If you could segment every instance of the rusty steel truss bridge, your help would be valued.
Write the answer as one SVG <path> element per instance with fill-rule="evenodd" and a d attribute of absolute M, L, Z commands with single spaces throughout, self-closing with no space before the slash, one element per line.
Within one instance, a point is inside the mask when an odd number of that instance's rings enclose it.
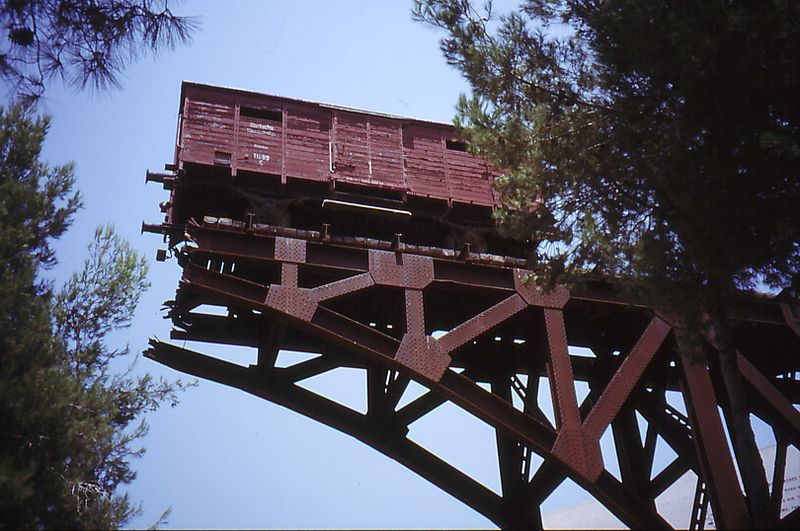
<path fill-rule="evenodd" d="M 153 339 L 145 356 L 185 373 L 237 388 L 285 407 L 352 436 L 401 463 L 504 528 L 541 528 L 540 504 L 566 478 L 571 478 L 631 528 L 669 528 L 656 509 L 655 499 L 689 470 L 698 477 L 691 517 L 692 528 L 702 528 L 710 504 L 719 528 L 743 527 L 747 520 L 747 510 L 723 426 L 727 406 L 717 365 L 684 358 L 676 348 L 668 320 L 598 284 L 573 294 L 563 286 L 544 294 L 528 283 L 523 260 L 491 255 L 404 244 L 399 236 L 392 241 L 336 236 L 328 227 L 314 232 L 208 217 L 181 227 L 159 227 L 187 242 L 175 254 L 184 274 L 168 313 L 174 324 L 172 338 L 258 348 L 258 363 L 245 367 Z M 776 518 L 780 513 L 787 447 L 800 444 L 800 414 L 793 404 L 800 402 L 800 319 L 789 305 L 764 297 L 743 298 L 732 314 L 741 374 L 746 383 L 751 411 L 772 428 L 777 444 L 772 493 Z M 502 494 L 497 494 L 408 438 L 409 425 L 449 400 L 495 429 Z M 367 412 L 363 414 L 300 387 L 298 381 L 342 367 L 366 369 Z M 611 427 L 621 480 L 606 469 L 598 440 Z M 677 454 L 671 463 L 652 477 L 656 436 L 662 437 Z M 318 357 L 279 369 L 274 363 L 280 349 L 320 353 Z M 541 376 L 549 382 L 556 423 L 549 421 L 537 399 Z M 400 399 L 412 379 L 429 390 L 401 408 Z M 682 393 L 688 416 L 666 402 L 666 391 Z M 205 304 L 227 307 L 227 316 L 205 314 L 194 310 Z M 800 516 L 797 510 L 780 520 L 785 528 L 797 528 Z M 588 383 L 589 394 L 580 404 L 576 399 L 575 382 Z M 595 358 L 570 356 L 569 346 L 590 348 Z M 640 437 L 635 413 L 647 420 L 646 437 Z M 373 322 L 403 323 L 392 330 L 378 330 Z M 544 460 L 536 471 L 530 470 L 534 452 Z M 513 395 L 518 396 L 523 407 L 514 407 Z"/>
<path fill-rule="evenodd" d="M 171 191 L 162 225 L 143 225 L 143 230 L 163 234 L 170 247 L 157 253 L 160 261 L 172 254 L 184 272 L 175 297 L 168 305 L 173 339 L 257 348 L 257 362 L 246 367 L 153 339 L 145 356 L 178 370 L 251 393 L 346 433 L 392 458 L 504 528 L 541 528 L 541 504 L 567 477 L 582 487 L 630 528 L 669 528 L 655 500 L 690 472 L 698 479 L 687 519 L 694 530 L 703 528 L 710 510 L 719 528 L 742 528 L 749 523 L 747 504 L 739 485 L 736 455 L 730 451 L 725 428 L 730 415 L 715 351 L 710 344 L 687 357 L 677 347 L 670 319 L 596 281 L 575 292 L 561 286 L 543 293 L 530 280 L 522 242 L 504 241 L 492 228 L 492 210 L 499 204 L 491 183 L 500 172 L 468 151 L 451 126 L 244 91 L 185 82 L 182 86 L 175 157 L 165 172 L 146 176 Z M 800 312 L 794 300 L 746 293 L 728 310 L 750 412 L 772 429 L 776 445 L 771 494 L 773 516 L 784 528 L 800 529 L 800 508 L 786 514 L 781 508 L 788 448 L 800 448 Z M 500 486 L 498 494 L 409 438 L 409 426 L 449 402 L 495 430 Z M 366 413 L 305 389 L 300 382 L 342 368 L 366 370 Z M 318 356 L 287 366 L 276 362 L 280 349 L 314 353 Z M 610 428 L 618 471 L 611 472 L 599 442 Z M 667 443 L 676 456 L 665 466 L 655 458 L 659 439 Z M 412 380 L 427 391 L 407 401 Z M 550 399 L 538 391 L 540 382 L 548 383 Z M 576 387 L 588 388 L 588 395 L 579 402 Z M 577 348 L 590 349 L 592 357 L 574 355 Z M 205 311 L 208 305 L 225 308 L 223 313 Z M 667 399 L 679 395 L 682 409 Z"/>

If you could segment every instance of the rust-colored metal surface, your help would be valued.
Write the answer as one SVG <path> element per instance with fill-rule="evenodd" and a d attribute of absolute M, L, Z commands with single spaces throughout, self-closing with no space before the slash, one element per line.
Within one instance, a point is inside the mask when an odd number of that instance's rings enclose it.
<path fill-rule="evenodd" d="M 186 227 L 192 244 L 180 250 L 185 273 L 171 311 L 176 338 L 258 345 L 245 321 L 264 331 L 280 322 L 288 327 L 278 348 L 305 348 L 325 352 L 320 358 L 286 368 L 274 368 L 274 356 L 259 356 L 260 363 L 248 370 L 155 340 L 146 356 L 186 372 L 237 387 L 295 410 L 359 438 L 426 477 L 503 527 L 540 526 L 539 502 L 567 476 L 585 488 L 626 524 L 638 528 L 669 527 L 657 512 L 654 500 L 689 470 L 698 477 L 694 518 L 698 527 L 709 504 L 719 526 L 736 527 L 746 520 L 745 508 L 716 407 L 718 403 L 709 367 L 693 364 L 677 354 L 669 323 L 644 308 L 622 304 L 612 292 L 601 298 L 599 286 L 586 293 L 540 294 L 520 280 L 519 268 L 465 263 L 453 257 L 378 251 L 366 245 L 332 245 L 316 233 L 304 233 L 301 238 L 280 235 L 290 230 L 214 220 Z M 496 429 L 503 494 L 498 496 L 405 438 L 409 424 L 449 400 Z M 769 359 L 742 353 L 739 364 L 758 405 L 757 413 L 793 444 L 800 438 L 800 415 L 774 383 L 777 374 Z M 371 377 L 369 413 L 362 415 L 298 388 L 298 380 L 343 366 L 364 368 Z M 752 335 L 764 327 L 764 346 L 775 340 L 787 350 L 779 363 L 781 374 L 786 372 L 786 358 L 800 354 L 800 340 L 779 315 L 773 323 L 742 321 L 741 331 Z M 399 290 L 396 312 L 400 319 L 395 329 L 384 333 L 369 325 L 377 316 L 364 303 L 386 290 Z M 545 418 L 533 383 L 546 376 L 552 388 L 555 426 Z M 610 472 L 598 442 L 610 425 L 614 434 L 620 478 Z M 651 475 L 656 436 L 663 438 L 678 456 L 661 471 Z M 400 409 L 395 406 L 409 380 L 419 380 L 431 391 Z M 202 303 L 229 306 L 234 317 L 204 315 L 194 310 Z M 688 416 L 665 402 L 665 391 L 682 391 Z M 577 381 L 587 382 L 592 390 L 588 398 L 578 405 L 574 388 Z M 572 345 L 593 349 L 596 358 L 583 361 L 569 352 Z M 531 452 L 545 458 L 538 470 L 519 475 L 529 466 Z M 512 331 L 525 345 L 504 344 L 494 339 Z M 635 411 L 648 422 L 645 440 L 639 439 Z M 521 392 L 522 407 L 510 400 L 511 392 Z M 480 283 L 474 281 L 477 268 L 488 268 Z M 468 301 L 483 298 L 484 310 Z M 450 330 L 435 338 L 433 330 Z M 491 393 L 479 383 L 490 383 Z"/>
<path fill-rule="evenodd" d="M 683 355 L 681 364 L 684 374 L 684 391 L 691 421 L 693 438 L 705 482 L 710 492 L 718 525 L 723 528 L 742 528 L 747 526 L 747 516 L 744 497 L 738 488 L 730 488 L 738 485 L 738 481 L 723 429 L 717 406 L 718 402 L 706 364 L 698 360 L 703 356 L 698 353 L 688 353 Z"/>
<path fill-rule="evenodd" d="M 488 163 L 467 153 L 463 142 L 454 139 L 452 126 L 346 109 L 328 105 L 186 82 L 182 88 L 181 123 L 178 135 L 178 165 L 195 164 L 228 168 L 235 175 L 241 171 L 278 176 L 285 183 L 287 179 L 322 181 L 368 188 L 394 190 L 420 197 L 491 207 L 494 203 L 491 186 L 492 170 Z"/>
<path fill-rule="evenodd" d="M 181 371 L 247 391 L 351 435 L 403 464 L 504 528 L 541 528 L 541 504 L 567 478 L 579 484 L 630 528 L 667 528 L 671 525 L 658 513 L 657 499 L 689 473 L 695 497 L 680 525 L 702 530 L 712 513 L 716 527 L 743 527 L 749 518 L 736 473 L 736 457 L 730 453 L 719 411 L 727 409 L 711 344 L 692 354 L 680 350 L 669 319 L 623 297 L 601 282 L 572 293 L 562 286 L 545 293 L 531 281 L 523 255 L 489 251 L 464 233 L 482 228 L 481 208 L 489 212 L 493 204 L 490 166 L 466 153 L 447 126 L 201 85 L 184 84 L 175 175 L 148 174 L 171 192 L 164 223 L 143 228 L 164 234 L 184 272 L 169 312 L 173 339 L 247 346 L 257 349 L 257 362 L 246 368 L 153 339 L 146 356 Z M 800 445 L 800 311 L 789 302 L 746 296 L 731 312 L 739 364 L 752 412 L 772 428 L 778 442 L 772 492 L 775 517 L 780 515 L 787 447 Z M 500 492 L 493 491 L 408 438 L 409 426 L 448 401 L 495 429 Z M 364 414 L 302 388 L 299 381 L 343 367 L 365 370 L 367 410 Z M 320 353 L 318 357 L 289 366 L 275 366 L 280 348 Z M 324 200 L 332 196 L 338 205 L 357 203 L 358 213 L 326 221 Z M 421 382 L 429 391 L 399 407 L 410 381 Z M 657 463 L 656 446 L 660 439 L 676 454 L 669 463 Z M 383 217 L 401 217 L 415 236 L 411 241 Z M 790 529 L 800 518 L 797 510 L 780 521 Z M 455 235 L 439 233 L 455 221 L 463 221 Z M 204 313 L 201 305 L 224 306 L 228 312 Z M 551 403 L 538 389 L 543 378 L 550 389 Z M 589 394 L 579 402 L 577 386 L 586 385 Z M 608 434 L 612 456 L 599 442 Z M 479 206 L 479 210 L 459 210 L 458 203 Z"/>

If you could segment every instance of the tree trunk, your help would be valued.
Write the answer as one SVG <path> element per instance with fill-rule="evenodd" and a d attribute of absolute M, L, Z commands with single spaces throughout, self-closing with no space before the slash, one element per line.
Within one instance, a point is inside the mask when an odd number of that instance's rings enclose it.
<path fill-rule="evenodd" d="M 770 510 L 770 496 L 764 466 L 755 439 L 750 420 L 746 394 L 736 360 L 737 355 L 728 318 L 722 310 L 716 309 L 710 312 L 713 333 L 712 342 L 719 354 L 721 372 L 729 405 L 728 412 L 730 417 L 729 428 L 731 439 L 744 486 L 752 526 L 759 529 L 771 528 L 776 524 Z"/>

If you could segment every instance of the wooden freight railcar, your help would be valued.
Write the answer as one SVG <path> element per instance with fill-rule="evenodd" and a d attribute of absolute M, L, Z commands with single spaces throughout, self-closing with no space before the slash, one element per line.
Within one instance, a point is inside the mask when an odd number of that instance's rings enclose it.
<path fill-rule="evenodd" d="M 400 232 L 408 243 L 457 247 L 470 242 L 475 250 L 507 251 L 508 244 L 493 234 L 492 212 L 497 202 L 491 184 L 497 173 L 488 162 L 468 153 L 464 142 L 454 137 L 453 126 L 335 106 L 194 83 L 182 83 L 175 161 L 167 166 L 176 176 L 149 174 L 152 180 L 165 179 L 175 186 L 169 202 L 164 207 L 168 224 L 178 225 L 207 215 L 242 219 L 249 216 L 257 222 L 317 230 L 325 222 L 338 232 L 368 237 L 389 238 Z"/>

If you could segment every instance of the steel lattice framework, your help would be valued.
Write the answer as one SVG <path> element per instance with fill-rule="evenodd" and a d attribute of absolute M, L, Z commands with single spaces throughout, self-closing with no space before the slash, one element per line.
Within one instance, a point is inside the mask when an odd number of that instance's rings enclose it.
<path fill-rule="evenodd" d="M 691 469 L 698 477 L 691 519 L 691 528 L 702 528 L 710 503 L 718 527 L 742 527 L 747 523 L 746 507 L 717 406 L 728 410 L 711 346 L 688 357 L 677 350 L 669 319 L 622 298 L 600 282 L 574 294 L 562 286 L 544 294 L 530 283 L 522 260 L 403 244 L 399 236 L 392 242 L 332 236 L 329 230 L 304 231 L 212 218 L 186 225 L 186 243 L 177 255 L 184 274 L 169 313 L 174 323 L 172 338 L 257 347 L 258 363 L 245 367 L 152 339 L 147 356 L 175 369 L 252 393 L 351 435 L 411 469 L 504 528 L 541 528 L 540 504 L 566 478 L 573 479 L 631 528 L 669 528 L 656 509 L 655 499 Z M 746 383 L 751 412 L 771 426 L 778 444 L 772 492 L 776 519 L 780 512 L 787 447 L 800 444 L 800 415 L 794 405 L 800 401 L 800 317 L 789 306 L 767 298 L 745 297 L 732 313 L 740 373 Z M 449 401 L 495 428 L 502 493 L 498 495 L 408 438 L 409 425 Z M 344 366 L 366 369 L 367 412 L 363 414 L 302 388 L 297 382 Z M 598 440 L 611 427 L 621 480 L 606 469 Z M 653 477 L 656 437 L 661 436 L 678 456 Z M 313 352 L 321 355 L 285 368 L 275 365 L 280 348 Z M 539 401 L 538 385 L 542 375 L 549 382 L 556 422 L 550 423 Z M 400 408 L 400 400 L 412 379 L 429 391 Z M 666 391 L 682 392 L 688 416 L 666 402 Z M 228 307 L 228 316 L 204 314 L 196 309 L 204 304 Z M 800 513 L 795 511 L 780 520 L 787 529 L 800 527 Z M 589 395 L 579 405 L 574 387 L 576 381 L 588 383 Z M 570 356 L 569 346 L 590 348 L 595 358 Z M 640 438 L 636 412 L 647 420 L 646 437 Z M 389 331 L 369 325 L 375 322 L 403 323 Z M 531 470 L 533 453 L 544 459 L 536 471 Z"/>

